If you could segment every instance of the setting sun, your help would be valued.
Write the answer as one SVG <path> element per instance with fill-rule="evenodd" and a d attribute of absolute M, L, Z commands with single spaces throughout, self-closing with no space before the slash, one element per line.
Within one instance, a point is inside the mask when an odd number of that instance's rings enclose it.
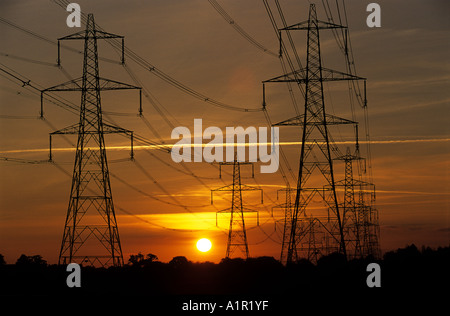
<path fill-rule="evenodd" d="M 210 250 L 212 245 L 211 241 L 209 239 L 203 238 L 199 240 L 198 240 L 196 245 L 198 250 L 202 252 L 206 252 Z"/>

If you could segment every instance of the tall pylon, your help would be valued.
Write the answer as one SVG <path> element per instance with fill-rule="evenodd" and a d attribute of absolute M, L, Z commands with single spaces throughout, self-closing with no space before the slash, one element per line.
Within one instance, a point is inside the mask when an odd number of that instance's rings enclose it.
<path fill-rule="evenodd" d="M 343 161 L 345 166 L 345 172 L 344 179 L 336 182 L 336 187 L 342 187 L 344 192 L 342 201 L 340 205 L 343 211 L 343 223 L 347 254 L 349 259 L 358 258 L 363 258 L 371 255 L 379 258 L 380 252 L 378 240 L 379 236 L 378 211 L 373 206 L 375 199 L 375 186 L 371 183 L 362 181 L 359 174 L 353 172 L 353 161 L 362 162 L 366 160 L 360 156 L 358 145 L 353 155 L 348 147 L 345 155 L 337 157 L 334 159 Z"/>
<path fill-rule="evenodd" d="M 213 192 L 223 192 L 228 191 L 232 193 L 231 207 L 217 212 L 216 215 L 216 226 L 218 225 L 217 218 L 217 213 L 230 213 L 230 219 L 226 252 L 226 258 L 237 257 L 243 256 L 245 259 L 249 258 L 249 251 L 247 237 L 244 214 L 246 212 L 256 212 L 257 216 L 257 225 L 259 225 L 259 212 L 245 207 L 243 205 L 242 191 L 261 191 L 261 203 L 263 203 L 263 198 L 262 189 L 246 185 L 241 183 L 241 176 L 240 165 L 252 165 L 253 169 L 253 164 L 249 162 L 239 162 L 236 154 L 233 162 L 220 162 L 220 171 L 223 165 L 229 165 L 233 166 L 233 183 L 211 191 L 211 201 L 213 204 Z"/>
<path fill-rule="evenodd" d="M 124 62 L 123 55 L 123 36 L 113 34 L 98 30 L 94 21 L 94 16 L 90 13 L 87 18 L 86 29 L 82 31 L 58 39 L 58 65 L 60 61 L 59 42 L 63 40 L 84 40 L 84 56 L 82 77 L 41 91 L 41 100 L 44 93 L 52 91 L 81 91 L 81 103 L 78 123 L 54 132 L 50 134 L 50 160 L 52 159 L 51 148 L 51 135 L 66 134 L 77 134 L 78 137 L 69 202 L 59 256 L 59 264 L 67 264 L 73 262 L 86 265 L 103 266 L 123 266 L 123 255 L 113 201 L 105 145 L 104 134 L 121 133 L 131 137 L 131 150 L 133 141 L 133 132 L 119 127 L 103 123 L 100 90 L 138 89 L 142 88 L 99 77 L 97 39 L 122 39 L 122 63 Z M 133 159 L 133 150 L 130 155 Z"/>
<path fill-rule="evenodd" d="M 274 206 L 272 209 L 281 208 L 284 212 L 284 218 L 280 221 L 283 226 L 282 245 L 281 249 L 280 260 L 282 262 L 286 262 L 288 240 L 285 240 L 289 237 L 289 233 L 291 229 L 293 209 L 294 206 L 292 202 L 293 200 L 293 196 L 296 191 L 295 189 L 290 187 L 288 182 L 286 188 L 281 189 L 277 191 L 277 200 L 279 197 L 279 193 L 284 191 L 285 195 L 285 201 L 282 203 Z M 275 230 L 277 226 L 278 220 L 275 223 Z"/>
<path fill-rule="evenodd" d="M 358 208 L 355 199 L 355 186 L 358 184 L 354 177 L 353 170 L 353 161 L 361 159 L 358 155 L 352 155 L 350 147 L 347 147 L 347 151 L 345 155 L 334 159 L 344 161 L 345 165 L 345 172 L 343 180 L 336 182 L 336 186 L 342 185 L 344 188 L 344 195 L 343 200 L 340 204 L 343 211 L 343 225 L 346 238 L 345 238 L 347 253 L 349 258 L 354 258 L 361 257 L 361 235 L 359 218 L 358 213 Z"/>
<path fill-rule="evenodd" d="M 291 222 L 283 237 L 282 256 L 283 263 L 294 262 L 301 258 L 305 258 L 314 262 L 322 255 L 337 251 L 343 253 L 346 257 L 346 246 L 341 205 L 338 200 L 333 159 L 337 156 L 341 156 L 340 150 L 333 139 L 330 127 L 334 125 L 353 125 L 357 132 L 357 123 L 351 120 L 338 117 L 327 113 L 325 105 L 323 83 L 327 81 L 356 80 L 365 80 L 364 78 L 323 67 L 322 62 L 319 31 L 323 29 L 347 28 L 344 26 L 318 20 L 315 5 L 311 4 L 307 21 L 292 25 L 280 30 L 280 31 L 307 30 L 307 59 L 306 68 L 302 68 L 287 74 L 270 79 L 263 82 L 263 92 L 265 93 L 264 84 L 280 82 L 295 82 L 300 85 L 304 85 L 304 113 L 276 124 L 273 126 L 300 126 L 302 135 L 301 140 L 301 149 L 295 201 L 292 213 Z M 287 249 L 285 256 L 283 249 Z"/>

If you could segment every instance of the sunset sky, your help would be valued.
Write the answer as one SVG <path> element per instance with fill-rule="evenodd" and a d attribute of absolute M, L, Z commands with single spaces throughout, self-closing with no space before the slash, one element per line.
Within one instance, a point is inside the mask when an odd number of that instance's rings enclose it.
<path fill-rule="evenodd" d="M 367 78 L 373 180 L 377 194 L 376 206 L 379 211 L 381 248 L 383 252 L 414 243 L 418 246 L 448 246 L 450 242 L 450 109 L 450 23 L 449 19 L 450 3 L 445 0 L 419 0 L 377 1 L 381 7 L 381 28 L 368 28 L 366 6 L 372 1 L 348 0 L 346 6 L 352 47 L 358 76 Z M 282 71 L 278 58 L 263 52 L 244 39 L 218 13 L 208 1 L 141 1 L 79 1 L 83 13 L 94 13 L 96 23 L 108 32 L 125 36 L 125 46 L 167 75 L 208 97 L 239 108 L 260 108 L 262 103 L 262 81 L 281 75 Z M 131 253 L 156 254 L 162 262 L 177 256 L 186 256 L 189 260 L 219 262 L 225 255 L 228 224 L 226 215 L 220 214 L 216 225 L 216 212 L 229 207 L 230 196 L 215 195 L 213 206 L 210 200 L 211 190 L 231 183 L 232 167 L 224 167 L 221 180 L 217 166 L 204 163 L 175 164 L 167 152 L 136 146 L 135 162 L 123 159 L 129 157 L 128 140 L 119 136 L 106 136 L 112 189 L 125 263 Z M 0 161 L 0 252 L 8 263 L 14 263 L 22 253 L 29 255 L 41 254 L 50 264 L 57 262 L 69 197 L 76 141 L 76 136 L 55 136 L 53 158 L 57 165 L 48 163 L 32 164 Z M 203 118 L 203 127 L 216 126 L 225 131 L 226 126 L 268 126 L 262 112 L 239 112 L 214 106 L 186 94 L 128 59 L 126 68 L 119 64 L 120 56 L 107 42 L 99 42 L 99 55 L 118 63 L 100 61 L 100 76 L 135 85 L 127 69 L 137 78 L 157 104 L 157 109 L 143 96 L 144 118 L 138 116 L 138 94 L 134 91 L 102 92 L 102 106 L 109 121 L 157 143 L 174 144 L 171 135 L 173 127 L 184 126 L 193 131 L 195 118 Z M 31 89 L 20 85 L 8 75 L 0 72 L 0 156 L 28 160 L 47 160 L 49 133 L 78 122 L 78 116 L 49 102 L 45 102 L 45 120 L 38 119 L 41 98 Z M 61 50 L 62 70 L 56 67 L 57 46 L 1 22 L 0 27 L 0 67 L 28 79 L 36 87 L 45 88 L 82 76 L 82 55 L 66 49 Z M 243 183 L 264 189 L 264 204 L 260 204 L 258 193 L 245 193 L 244 198 L 248 207 L 259 210 L 260 226 L 256 227 L 256 218 L 250 214 L 246 219 L 250 256 L 280 256 L 282 211 L 272 212 L 272 207 L 284 201 L 277 198 L 277 190 L 285 188 L 281 173 L 263 174 L 259 172 L 260 163 L 256 163 L 254 180 L 249 167 L 242 167 Z M 52 0 L 5 0 L 0 2 L 0 17 L 47 39 L 53 40 L 82 30 L 66 26 L 67 12 Z M 227 13 L 253 38 L 272 51 L 278 52 L 278 41 L 262 1 L 217 0 Z M 267 110 L 273 123 L 296 116 L 287 87 L 280 84 L 266 86 Z M 342 117 L 350 117 L 346 82 L 325 87 L 325 103 L 330 112 Z M 296 128 L 281 127 L 280 140 L 294 175 L 298 172 L 300 132 Z M 325 67 L 345 71 L 344 58 L 329 30 L 321 33 L 322 58 Z M 280 0 L 288 26 L 308 19 L 309 1 Z M 305 32 L 297 31 L 293 35 L 300 58 L 305 65 Z M 196 241 L 204 236 L 212 241 L 212 251 L 202 253 L 195 249 Z M 343 128 L 334 135 L 336 141 L 343 143 L 353 140 Z M 79 92 L 58 94 L 79 105 Z M 320 0 L 316 3 L 319 20 L 327 20 Z M 73 41 L 65 44 L 82 52 L 83 41 Z M 357 120 L 363 121 L 363 110 L 356 105 Z M 268 1 L 278 21 L 275 2 Z M 360 128 L 360 140 L 364 140 L 364 128 Z M 336 10 L 335 1 L 330 1 L 331 9 Z M 298 104 L 303 107 L 303 100 L 297 95 Z M 291 186 L 296 182 L 288 173 Z"/>

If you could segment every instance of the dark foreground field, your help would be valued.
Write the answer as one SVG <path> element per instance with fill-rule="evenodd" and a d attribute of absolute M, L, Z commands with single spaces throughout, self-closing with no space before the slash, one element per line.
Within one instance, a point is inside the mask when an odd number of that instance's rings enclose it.
<path fill-rule="evenodd" d="M 182 257 L 176 257 L 168 263 L 159 262 L 152 258 L 148 260 L 134 258 L 133 262 L 121 268 L 101 268 L 81 267 L 81 288 L 69 288 L 66 284 L 66 279 L 70 272 L 66 272 L 66 266 L 48 265 L 39 256 L 31 257 L 24 256 L 15 264 L 0 264 L 1 294 L 3 298 L 10 296 L 63 296 L 67 297 L 92 296 L 107 296 L 111 298 L 117 298 L 125 296 L 144 296 L 149 298 L 174 296 L 172 308 L 180 310 L 185 302 L 195 302 L 195 298 L 207 296 L 230 297 L 237 300 L 243 299 L 266 300 L 272 303 L 272 308 L 282 300 L 288 300 L 290 304 L 295 304 L 296 299 L 304 302 L 305 297 L 347 295 L 349 299 L 353 293 L 369 296 L 378 295 L 382 291 L 396 295 L 400 293 L 426 293 L 436 290 L 447 292 L 450 280 L 450 247 L 434 249 L 426 248 L 419 250 L 413 245 L 384 254 L 383 260 L 368 259 L 347 261 L 340 254 L 334 254 L 321 258 L 316 266 L 307 261 L 302 261 L 285 267 L 272 257 L 251 258 L 247 260 L 235 259 L 223 260 L 219 263 L 193 263 Z M 381 289 L 368 288 L 366 280 L 369 273 L 365 269 L 370 262 L 377 262 L 381 268 Z"/>

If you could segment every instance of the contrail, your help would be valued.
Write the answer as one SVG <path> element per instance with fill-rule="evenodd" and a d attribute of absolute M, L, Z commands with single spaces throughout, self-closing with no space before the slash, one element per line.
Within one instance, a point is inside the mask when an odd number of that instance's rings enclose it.
<path fill-rule="evenodd" d="M 370 142 L 364 141 L 359 141 L 359 144 L 364 144 L 368 143 L 373 144 L 377 144 L 420 143 L 442 142 L 446 142 L 450 141 L 450 138 L 436 138 L 434 139 L 414 139 L 392 140 L 371 140 Z M 24 149 L 4 150 L 0 150 L 0 154 L 21 153 L 28 153 L 47 152 L 50 150 L 47 148 L 38 148 L 34 149 Z M 160 149 L 161 147 L 168 148 L 172 148 L 175 144 L 165 144 L 161 145 L 137 145 L 133 146 L 133 149 L 136 150 Z M 267 142 L 265 143 L 236 143 L 236 146 L 243 146 L 247 147 L 251 146 L 266 145 L 270 147 L 271 143 Z M 118 150 L 129 150 L 131 146 L 127 146 L 106 146 L 106 149 L 111 151 Z M 210 144 L 184 144 L 183 146 L 197 147 L 201 147 L 220 146 L 220 144 Z M 73 147 L 67 147 L 65 148 L 52 148 L 52 151 L 67 152 L 71 152 L 77 149 Z M 286 146 L 301 145 L 303 142 L 294 141 L 292 142 L 279 142 L 279 145 Z M 336 141 L 335 144 L 354 144 L 354 141 Z M 222 146 L 226 146 L 225 142 Z"/>

